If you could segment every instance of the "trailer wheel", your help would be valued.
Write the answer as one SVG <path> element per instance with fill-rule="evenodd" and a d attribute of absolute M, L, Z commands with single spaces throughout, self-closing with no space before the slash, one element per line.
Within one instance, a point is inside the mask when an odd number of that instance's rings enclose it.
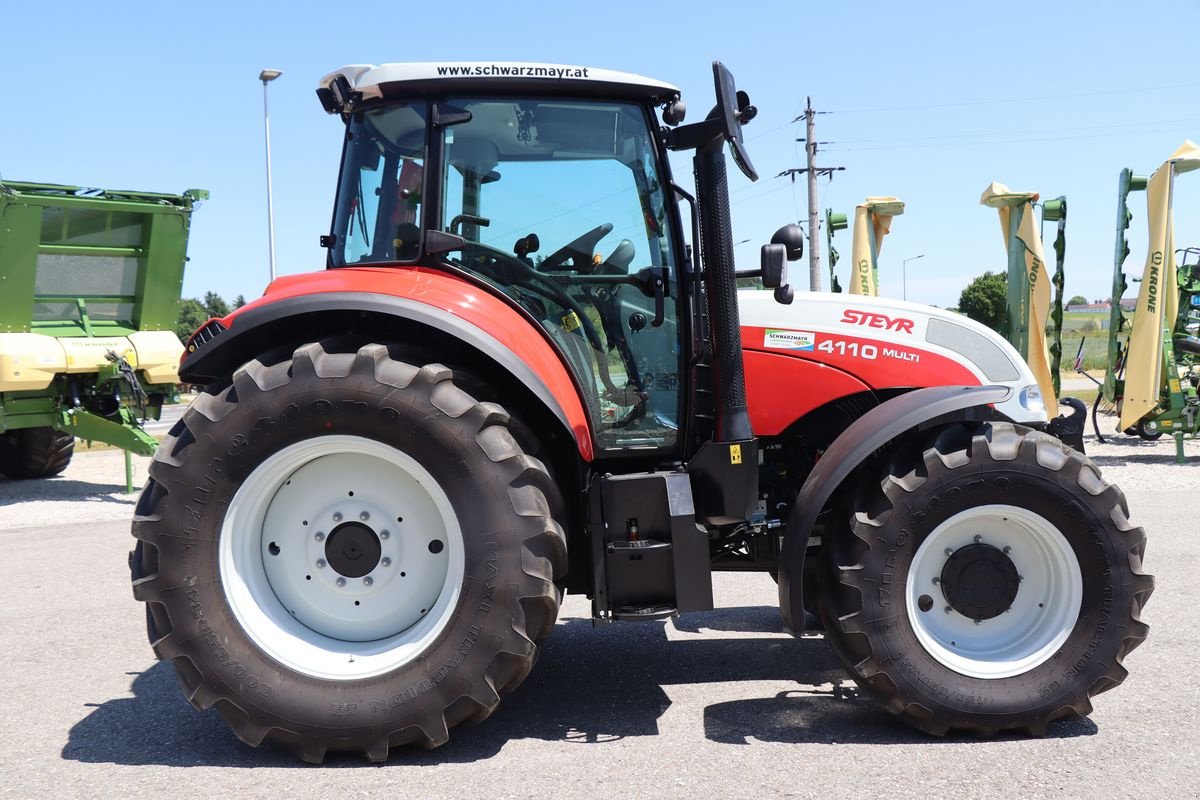
<path fill-rule="evenodd" d="M 392 359 L 384 345 L 370 344 L 348 354 L 312 342 L 279 364 L 250 361 L 236 372 L 229 386 L 199 396 L 159 447 L 136 510 L 132 533 L 139 541 L 131 559 L 135 596 L 147 604 L 148 633 L 158 658 L 173 661 L 186 697 L 199 709 L 215 708 L 243 742 L 278 741 L 307 761 L 320 762 L 328 751 L 359 751 L 375 762 L 386 759 L 390 747 L 406 744 L 441 745 L 458 722 L 483 719 L 525 678 L 556 618 L 559 596 L 554 580 L 566 569 L 565 537 L 549 510 L 562 500 L 542 463 L 524 453 L 508 430 L 509 415 L 498 405 L 477 402 L 456 385 L 452 371 L 436 363 L 418 367 Z"/>
<path fill-rule="evenodd" d="M 74 436 L 49 427 L 37 427 L 7 432 L 0 436 L 0 472 L 14 479 L 35 479 L 51 477 L 64 471 L 72 459 L 75 442 Z"/>
<path fill-rule="evenodd" d="M 1118 488 L 1105 483 L 1089 459 L 1049 436 L 1004 422 L 969 429 L 957 425 L 942 429 L 917 463 L 888 469 L 879 483 L 865 490 L 851 521 L 852 535 L 830 550 L 831 587 L 823 596 L 823 612 L 832 644 L 858 684 L 906 722 L 937 736 L 957 728 L 986 736 L 1010 728 L 1041 736 L 1052 720 L 1091 713 L 1091 697 L 1121 683 L 1127 674 L 1121 662 L 1148 634 L 1139 614 L 1153 589 L 1153 578 L 1141 572 L 1145 533 L 1128 522 L 1126 501 Z"/>
<path fill-rule="evenodd" d="M 0 476 L 10 477 L 14 477 L 16 469 L 17 447 L 17 431 L 13 431 L 0 434 Z"/>
<path fill-rule="evenodd" d="M 1148 441 L 1156 441 L 1164 435 L 1164 431 L 1156 425 L 1152 428 L 1150 427 L 1152 423 L 1144 419 L 1138 421 L 1133 428 L 1133 432 L 1142 439 Z"/>

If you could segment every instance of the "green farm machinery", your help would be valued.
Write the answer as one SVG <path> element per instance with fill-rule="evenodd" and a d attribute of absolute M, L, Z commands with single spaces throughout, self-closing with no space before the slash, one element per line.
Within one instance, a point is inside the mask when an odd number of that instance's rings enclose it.
<path fill-rule="evenodd" d="M 110 444 L 136 454 L 152 455 L 158 442 L 143 429 L 142 422 L 159 417 L 164 401 L 176 401 L 177 366 L 184 349 L 173 330 L 180 298 L 191 212 L 208 192 L 191 189 L 180 195 L 100 190 L 48 184 L 0 182 L 0 381 L 0 474 L 16 479 L 50 477 L 67 468 L 76 438 Z"/>
<path fill-rule="evenodd" d="M 1200 381 L 1200 338 L 1196 335 L 1200 317 L 1200 248 L 1175 248 L 1172 210 L 1175 176 L 1200 167 L 1200 148 L 1188 141 L 1149 178 L 1134 175 L 1129 168 L 1120 173 L 1112 307 L 1108 332 L 1107 371 L 1093 407 L 1093 426 L 1100 439 L 1099 410 L 1103 404 L 1115 409 L 1119 415 L 1117 430 L 1151 441 L 1172 433 L 1176 446 L 1176 462 L 1184 463 L 1184 437 L 1200 435 L 1200 400 L 1196 394 Z M 1122 266 L 1130 251 L 1125 233 L 1133 217 L 1127 206 L 1130 193 L 1137 191 L 1147 192 L 1149 243 L 1132 325 L 1118 302 L 1129 284 Z"/>
<path fill-rule="evenodd" d="M 1026 360 L 1037 379 L 1042 398 L 1052 418 L 1051 426 L 1056 435 L 1082 452 L 1087 409 L 1082 400 L 1061 396 L 1060 370 L 1062 351 L 1064 265 L 1066 246 L 1067 201 L 1064 196 L 1041 201 L 1038 192 L 1013 192 L 1005 184 L 993 183 L 983 192 L 980 203 L 998 211 L 1007 254 L 1006 305 L 1002 334 Z M 1055 267 L 1052 274 L 1045 261 L 1042 228 L 1046 222 L 1057 223 L 1054 243 Z M 1060 404 L 1072 409 L 1068 416 L 1054 416 Z"/>

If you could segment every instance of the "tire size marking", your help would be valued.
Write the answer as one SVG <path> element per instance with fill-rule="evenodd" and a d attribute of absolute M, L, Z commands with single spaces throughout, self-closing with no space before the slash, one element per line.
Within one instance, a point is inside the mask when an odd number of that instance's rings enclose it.
<path fill-rule="evenodd" d="M 192 618 L 197 621 L 197 628 L 201 638 L 222 667 L 232 671 L 235 678 L 248 688 L 256 691 L 264 698 L 271 697 L 273 690 L 270 685 L 249 672 L 239 661 L 231 656 L 226 648 L 222 646 L 217 634 L 210 625 L 206 614 L 199 600 L 198 592 L 193 589 L 186 592 L 185 595 L 189 601 Z"/>
<path fill-rule="evenodd" d="M 453 653 L 432 676 L 404 690 L 382 699 L 371 700 L 369 704 L 372 713 L 385 713 L 396 709 L 430 691 L 443 681 L 454 670 L 463 664 L 482 633 L 482 626 L 472 625 L 465 637 Z M 329 712 L 333 715 L 344 715 L 345 712 L 334 714 L 332 705 Z"/>
<path fill-rule="evenodd" d="M 483 597 L 479 606 L 479 610 L 485 613 L 490 612 L 495 602 L 495 593 L 496 579 L 498 575 L 498 562 L 499 558 L 498 549 L 495 542 L 486 542 L 487 553 L 485 562 L 487 571 L 487 575 L 483 585 L 484 589 Z"/>

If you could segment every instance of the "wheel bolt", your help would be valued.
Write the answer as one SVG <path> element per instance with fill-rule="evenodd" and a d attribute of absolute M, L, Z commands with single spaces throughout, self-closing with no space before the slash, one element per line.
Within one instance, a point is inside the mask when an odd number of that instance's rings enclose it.
<path fill-rule="evenodd" d="M 366 521 L 371 517 L 367 511 L 362 511 L 359 516 L 361 521 Z"/>
<path fill-rule="evenodd" d="M 1011 553 L 1012 549 L 1011 546 L 1005 546 L 1002 551 L 1006 555 Z"/>
<path fill-rule="evenodd" d="M 323 559 L 318 559 L 316 562 L 316 566 L 319 568 L 325 568 L 327 564 L 325 560 Z"/>
<path fill-rule="evenodd" d="M 343 519 L 343 515 L 339 512 L 335 512 L 332 517 L 333 521 L 339 522 Z"/>
<path fill-rule="evenodd" d="M 932 582 L 935 586 L 940 584 L 940 578 L 936 577 L 932 577 Z"/>
<path fill-rule="evenodd" d="M 324 532 L 319 531 L 314 534 L 314 539 L 319 542 L 324 540 L 325 536 Z"/>
<path fill-rule="evenodd" d="M 340 589 L 346 585 L 346 581 L 344 577 L 340 577 L 336 579 L 336 584 Z"/>
<path fill-rule="evenodd" d="M 379 532 L 380 539 L 385 540 L 390 537 L 390 532 L 385 529 Z"/>
<path fill-rule="evenodd" d="M 973 540 L 976 543 L 981 543 L 982 541 L 982 536 L 980 535 L 976 535 Z"/>
<path fill-rule="evenodd" d="M 1023 576 L 1019 575 L 1018 576 L 1018 582 L 1022 582 L 1023 580 Z"/>
<path fill-rule="evenodd" d="M 943 553 L 947 556 L 951 556 L 954 552 L 952 548 L 946 548 Z"/>
<path fill-rule="evenodd" d="M 373 583 L 373 579 L 368 576 L 363 578 L 363 585 L 366 587 L 370 587 Z"/>
<path fill-rule="evenodd" d="M 948 614 L 952 612 L 952 607 L 948 605 L 944 607 L 944 612 Z"/>
<path fill-rule="evenodd" d="M 981 620 L 977 619 L 975 619 L 974 622 L 975 625 L 979 625 L 981 624 Z"/>
<path fill-rule="evenodd" d="M 391 559 L 387 557 L 383 557 L 381 561 L 382 566 L 387 567 L 391 565 Z"/>

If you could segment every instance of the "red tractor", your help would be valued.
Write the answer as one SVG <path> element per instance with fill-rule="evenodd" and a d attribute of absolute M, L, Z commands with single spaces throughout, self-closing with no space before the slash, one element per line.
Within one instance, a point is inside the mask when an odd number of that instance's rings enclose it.
<path fill-rule="evenodd" d="M 565 591 L 588 595 L 597 623 L 656 620 L 713 608 L 712 570 L 766 571 L 777 575 L 782 618 L 798 634 L 815 612 L 852 678 L 886 708 L 926 732 L 1044 731 L 1052 720 L 1091 712 L 1091 697 L 1123 681 L 1122 658 L 1148 634 L 1139 614 L 1154 584 L 1141 570 L 1145 533 L 1129 523 L 1125 499 L 1086 457 L 1045 432 L 1046 418 L 1022 360 L 966 320 L 862 299 L 794 300 L 784 268 L 801 254 L 799 229 L 787 225 L 762 250 L 760 269 L 734 269 L 724 150 L 754 179 L 740 130 L 756 113 L 725 67 L 714 63 L 716 107 L 689 125 L 677 88 L 644 77 L 596 69 L 503 63 L 348 66 L 321 81 L 319 100 L 347 126 L 325 271 L 279 279 L 259 299 L 192 335 L 179 375 L 206 388 L 161 444 L 136 510 L 131 571 L 156 655 L 174 663 L 186 695 L 197 708 L 215 707 L 243 742 L 277 741 L 310 762 L 344 749 L 381 761 L 395 745 L 441 745 L 456 724 L 487 718 L 531 670 Z M 667 152 L 693 151 L 695 198 L 673 181 Z M 748 276 L 775 290 L 741 298 L 754 319 L 740 323 L 737 280 Z"/>

